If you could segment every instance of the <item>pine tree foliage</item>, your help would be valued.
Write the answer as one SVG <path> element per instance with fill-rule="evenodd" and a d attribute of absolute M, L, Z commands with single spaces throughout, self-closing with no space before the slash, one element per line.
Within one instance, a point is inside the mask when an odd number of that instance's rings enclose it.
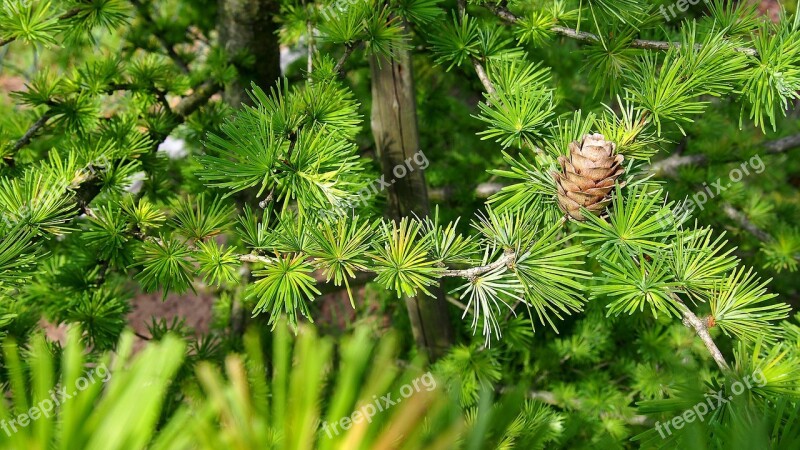
<path fill-rule="evenodd" d="M 52 400 L 51 393 L 66 387 L 74 388 L 54 412 L 41 416 L 34 427 L 22 427 L 1 445 L 6 449 L 55 446 L 74 448 L 139 449 L 219 448 L 232 445 L 243 449 L 272 448 L 338 448 L 343 444 L 375 449 L 399 444 L 406 448 L 445 448 L 498 445 L 502 441 L 506 448 L 543 448 L 559 435 L 562 417 L 542 402 L 527 401 L 518 393 L 503 396 L 492 405 L 490 391 L 486 391 L 481 408 L 491 410 L 478 420 L 491 420 L 493 433 L 485 433 L 486 425 L 462 417 L 449 397 L 435 390 L 436 379 L 416 365 L 403 368 L 396 366 L 396 338 L 388 335 L 375 342 L 366 328 L 361 328 L 336 349 L 330 339 L 317 337 L 310 329 L 293 343 L 286 326 L 278 326 L 272 346 L 272 358 L 266 359 L 260 338 L 254 331 L 245 335 L 245 354 L 232 355 L 221 368 L 206 362 L 197 366 L 198 389 L 180 385 L 193 400 L 175 411 L 168 411 L 164 402 L 165 393 L 176 387 L 173 379 L 182 368 L 186 343 L 174 335 L 167 335 L 132 357 L 133 335 L 124 332 L 114 359 L 107 353 L 94 362 L 85 359 L 76 328 L 70 331 L 68 343 L 63 350 L 54 352 L 40 334 L 33 339 L 28 353 L 9 340 L 3 346 L 11 397 L 0 402 L 0 420 L 9 421 L 19 413 Z M 399 405 L 363 423 L 364 427 L 349 429 L 333 428 L 338 418 L 368 403 L 375 408 L 376 397 L 390 391 L 389 400 Z M 466 428 L 471 435 L 469 446 L 459 441 L 454 431 Z M 437 413 L 426 420 L 418 414 L 420 408 L 429 408 Z M 420 387 L 407 396 L 403 386 Z M 341 353 L 341 362 L 332 359 L 334 349 Z M 125 433 L 120 433 L 117 424 L 127 423 Z M 342 368 L 337 372 L 328 371 L 335 363 Z M 403 428 L 387 425 L 403 423 Z M 22 374 L 30 370 L 30 379 Z"/>
<path fill-rule="evenodd" d="M 205 11 L 212 2 L 4 1 L 0 10 L 0 43 L 19 65 L 32 65 L 23 89 L 0 101 L 0 333 L 23 339 L 40 317 L 76 325 L 60 368 L 66 385 L 83 367 L 78 338 L 97 351 L 115 348 L 120 356 L 111 386 L 91 388 L 53 418 L 13 436 L 11 445 L 120 448 L 265 447 L 332 447 L 350 441 L 377 448 L 403 435 L 411 449 L 432 445 L 431 430 L 440 425 L 444 441 L 465 426 L 465 447 L 536 448 L 552 442 L 583 447 L 633 438 L 658 447 L 652 430 L 639 434 L 652 415 L 664 420 L 697 403 L 706 388 L 731 390 L 732 382 L 760 370 L 766 381 L 668 442 L 718 448 L 735 428 L 764 428 L 747 442 L 781 447 L 797 440 L 797 324 L 786 320 L 792 308 L 772 293 L 773 283 L 755 271 L 796 271 L 800 237 L 793 227 L 759 228 L 795 214 L 798 199 L 766 198 L 771 186 L 731 187 L 712 201 L 738 221 L 730 243 L 720 228 L 704 226 L 704 211 L 691 221 L 651 170 L 674 141 L 686 141 L 732 109 L 741 134 L 774 133 L 788 123 L 800 89 L 800 14 L 783 9 L 777 22 L 766 21 L 747 2 L 711 1 L 706 15 L 664 22 L 662 1 L 546 0 L 526 2 L 411 0 L 331 2 L 280 1 L 282 44 L 309 48 L 308 66 L 265 89 L 252 85 L 249 105 L 224 106 L 215 95 L 238 74 L 242 61 L 217 40 Z M 460 304 L 469 336 L 434 367 L 467 412 L 464 425 L 443 413 L 422 424 L 414 409 L 448 403 L 437 395 L 407 402 L 372 427 L 327 438 L 312 425 L 323 417 L 321 385 L 332 365 L 332 343 L 301 333 L 292 356 L 284 322 L 297 331 L 316 318 L 322 283 L 345 287 L 353 309 L 358 305 L 352 287 L 364 275 L 396 300 L 448 287 L 451 303 Z M 363 62 L 381 65 L 409 50 L 421 54 L 424 80 L 470 80 L 481 92 L 465 117 L 476 127 L 473 140 L 494 150 L 489 172 L 506 185 L 473 215 L 456 219 L 447 213 L 388 221 L 375 212 L 387 180 L 377 175 L 364 144 Z M 271 382 L 265 381 L 263 354 L 254 338 L 244 341 L 248 358 L 229 357 L 224 374 L 200 364 L 197 415 L 182 404 L 167 422 L 155 426 L 169 383 L 186 349 L 169 335 L 185 333 L 180 324 L 153 323 L 151 334 L 157 341 L 126 369 L 132 337 L 123 333 L 132 285 L 166 295 L 196 290 L 199 279 L 220 295 L 217 313 L 230 320 L 236 303 L 275 329 Z M 551 175 L 572 143 L 596 131 L 615 144 L 625 169 L 601 215 L 570 221 L 559 208 Z M 326 406 L 329 421 L 345 415 L 365 396 L 383 392 L 409 373 L 366 370 L 369 357 L 386 366 L 395 358 L 386 343 L 374 348 L 364 333 L 340 350 L 339 381 Z M 43 340 L 31 341 L 33 386 L 26 387 L 16 347 L 8 345 L 4 360 L 15 414 L 43 395 L 56 374 Z M 697 193 L 735 164 L 757 155 L 737 141 L 736 146 L 688 155 L 711 166 L 680 172 Z M 544 390 L 510 394 L 500 406 L 491 405 L 491 391 L 533 380 Z M 583 69 L 564 71 L 551 54 L 560 46 L 580 51 Z M 193 343 L 195 360 L 214 359 L 219 342 L 211 338 Z M 176 135 L 191 141 L 183 160 L 164 150 Z M 594 364 L 615 360 L 609 371 L 593 371 Z M 125 433 L 112 432 L 115 421 L 131 424 Z M 616 355 L 614 342 L 635 342 Z"/>

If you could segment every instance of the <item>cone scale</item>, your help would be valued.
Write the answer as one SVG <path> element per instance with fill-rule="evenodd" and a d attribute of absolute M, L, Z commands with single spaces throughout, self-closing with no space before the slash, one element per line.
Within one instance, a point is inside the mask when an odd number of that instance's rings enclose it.
<path fill-rule="evenodd" d="M 557 198 L 560 209 L 572 219 L 580 221 L 586 220 L 581 211 L 582 207 L 587 209 L 591 214 L 600 215 L 611 201 L 610 194 L 614 187 L 618 178 L 624 173 L 623 160 L 623 155 L 615 154 L 616 146 L 613 142 L 606 140 L 602 134 L 584 135 L 582 140 L 570 143 L 568 157 L 559 156 L 558 161 L 562 170 L 551 172 L 557 187 Z"/>

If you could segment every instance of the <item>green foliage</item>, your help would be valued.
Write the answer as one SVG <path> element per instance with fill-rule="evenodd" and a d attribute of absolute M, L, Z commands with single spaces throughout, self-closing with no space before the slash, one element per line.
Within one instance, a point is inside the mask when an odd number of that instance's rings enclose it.
<path fill-rule="evenodd" d="M 795 448 L 798 441 L 797 323 L 786 320 L 797 292 L 794 272 L 800 259 L 796 186 L 799 163 L 790 155 L 800 80 L 800 18 L 790 4 L 774 21 L 766 20 L 750 2 L 712 1 L 667 19 L 670 4 L 663 1 L 558 0 L 442 2 L 435 0 L 280 1 L 250 48 L 244 48 L 216 21 L 229 12 L 225 1 L 3 1 L 0 11 L 0 64 L 6 86 L 25 86 L 0 99 L 0 336 L 8 338 L 0 382 L 6 389 L 0 419 L 11 420 L 44 399 L 48 388 L 70 384 L 89 366 L 112 362 L 113 378 L 105 385 L 92 385 L 56 411 L 0 441 L 1 448 L 564 448 L 689 447 Z M 414 97 L 420 126 L 401 130 L 431 158 L 423 170 L 432 198 L 410 198 L 402 179 L 386 162 L 387 141 L 369 134 L 365 119 L 381 96 L 369 96 L 369 82 L 394 58 L 394 77 L 415 87 L 394 95 Z M 624 158 L 624 173 L 607 197 L 609 206 L 584 222 L 569 220 L 559 208 L 553 176 L 574 142 L 600 132 Z M 459 324 L 452 347 L 430 366 L 439 388 L 417 393 L 373 418 L 344 429 L 339 421 L 378 397 L 420 379 L 423 349 L 410 343 L 428 338 L 426 308 L 445 299 L 448 313 L 461 309 L 461 321 L 442 316 L 440 324 Z M 137 290 L 181 294 L 197 289 L 212 302 L 212 329 L 202 334 L 179 319 L 152 318 L 147 327 L 152 341 L 132 360 L 132 336 L 124 331 Z M 736 398 L 665 439 L 653 428 L 703 401 L 710 388 Z M 291 61 L 279 81 L 255 78 L 249 70 L 278 62 L 255 56 L 255 50 L 278 49 L 278 36 Z M 39 321 L 72 327 L 65 349 L 32 334 Z M 434 213 L 388 220 L 378 217 L 386 195 L 403 210 Z M 340 317 L 336 296 L 323 295 L 343 285 L 353 309 Z M 733 387 L 758 371 L 766 382 L 737 395 Z M 228 104 L 234 89 L 255 79 L 243 105 Z M 247 313 L 266 338 L 240 334 Z M 409 321 L 397 314 L 414 301 L 421 315 Z M 384 338 L 357 324 L 398 328 Z M 692 197 L 697 210 L 687 215 L 675 198 Z M 474 194 L 477 184 L 493 193 L 484 206 Z M 339 433 L 327 434 L 322 424 L 339 425 Z M 315 326 L 339 337 L 316 337 Z M 283 321 L 298 335 L 294 344 Z"/>
<path fill-rule="evenodd" d="M 144 243 L 136 261 L 144 267 L 137 277 L 143 288 L 148 291 L 153 291 L 162 287 L 164 299 L 170 290 L 181 293 L 192 287 L 190 274 L 194 272 L 187 258 L 191 255 L 190 249 L 184 244 L 173 239 L 158 238 L 153 240 L 149 240 Z"/>
<path fill-rule="evenodd" d="M 358 216 L 350 218 L 341 218 L 334 224 L 323 223 L 320 229 L 311 229 L 315 241 L 316 249 L 311 251 L 311 256 L 315 258 L 316 265 L 324 271 L 327 281 L 334 280 L 334 285 L 338 286 L 345 285 L 352 305 L 355 309 L 352 292 L 347 278 L 354 278 L 357 272 L 363 272 L 367 270 L 366 252 L 369 248 L 369 239 L 374 230 L 374 225 L 364 222 L 360 224 Z"/>
<path fill-rule="evenodd" d="M 742 266 L 710 294 L 709 298 L 710 308 L 718 326 L 727 334 L 733 334 L 743 340 L 753 341 L 760 338 L 774 343 L 779 328 L 770 322 L 786 318 L 790 309 L 789 305 L 781 303 L 776 304 L 766 303 L 777 296 L 766 292 L 767 281 L 761 282 L 749 268 L 746 274 Z"/>
<path fill-rule="evenodd" d="M 430 242 L 420 235 L 420 226 L 418 222 L 404 219 L 398 223 L 382 224 L 380 229 L 385 243 L 374 245 L 370 255 L 375 265 L 373 270 L 377 273 L 375 281 L 396 292 L 399 299 L 403 295 L 411 297 L 416 296 L 418 290 L 432 296 L 427 288 L 436 283 L 436 277 L 442 270 L 437 268 L 435 262 L 428 259 L 427 255 Z"/>
<path fill-rule="evenodd" d="M 309 275 L 313 269 L 311 265 L 305 262 L 301 255 L 294 256 L 286 255 L 274 259 L 267 263 L 263 269 L 255 270 L 252 274 L 258 278 L 249 288 L 249 297 L 258 299 L 253 314 L 265 311 L 270 311 L 270 325 L 275 326 L 283 310 L 292 326 L 297 326 L 297 310 L 299 309 L 303 316 L 313 321 L 310 315 L 307 302 L 312 301 L 319 292 L 316 288 L 314 278 Z"/>
<path fill-rule="evenodd" d="M 225 248 L 211 239 L 209 242 L 198 242 L 198 252 L 193 255 L 199 266 L 199 271 L 203 276 L 204 282 L 219 286 L 225 283 L 234 283 L 238 278 L 237 271 L 239 267 L 239 259 L 234 253 L 234 248 Z"/>

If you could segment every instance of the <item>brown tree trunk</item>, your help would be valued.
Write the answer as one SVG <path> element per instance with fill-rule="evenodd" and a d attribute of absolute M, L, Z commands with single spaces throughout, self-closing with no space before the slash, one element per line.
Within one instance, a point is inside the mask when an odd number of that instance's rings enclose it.
<path fill-rule="evenodd" d="M 243 103 L 250 105 L 251 101 L 245 91 L 250 89 L 253 82 L 266 91 L 281 77 L 279 41 L 276 33 L 278 26 L 275 19 L 279 11 L 279 0 L 218 0 L 218 24 L 219 40 L 230 57 L 237 61 L 236 65 L 240 76 L 227 86 L 224 93 L 224 100 L 232 106 L 238 107 Z M 250 63 L 242 62 L 244 54 L 253 57 Z"/>
<path fill-rule="evenodd" d="M 424 218 L 429 212 L 429 207 L 424 169 L 417 166 L 399 178 L 393 169 L 400 167 L 408 168 L 407 161 L 414 161 L 414 155 L 420 151 L 413 74 L 410 52 L 402 50 L 395 61 L 374 57 L 370 60 L 372 77 L 372 102 L 371 125 L 385 180 L 389 183 L 387 216 L 395 220 L 414 214 Z M 441 289 L 431 290 L 437 295 L 432 298 L 422 294 L 405 300 L 415 339 L 422 350 L 433 360 L 441 356 L 453 344 L 453 330 L 449 321 L 447 308 Z"/>
<path fill-rule="evenodd" d="M 279 8 L 279 0 L 218 0 L 218 8 L 217 27 L 219 35 L 219 41 L 228 54 L 235 62 L 239 76 L 225 87 L 223 98 L 231 106 L 237 108 L 244 104 L 253 104 L 246 91 L 251 89 L 251 82 L 268 92 L 270 87 L 281 77 L 279 40 L 276 32 L 278 25 L 275 21 Z M 238 298 L 231 302 L 230 318 L 231 336 L 241 337 L 250 315 Z M 242 204 L 248 203 L 253 205 L 259 203 L 253 192 L 247 192 L 236 196 L 236 200 Z M 248 63 L 243 62 L 245 54 L 251 56 L 252 60 Z"/>

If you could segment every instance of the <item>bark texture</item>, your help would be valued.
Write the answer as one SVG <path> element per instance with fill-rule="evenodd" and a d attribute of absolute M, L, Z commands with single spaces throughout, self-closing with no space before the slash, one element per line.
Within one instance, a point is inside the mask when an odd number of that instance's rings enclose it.
<path fill-rule="evenodd" d="M 244 90 L 250 89 L 252 82 L 267 91 L 281 75 L 279 42 L 276 33 L 278 25 L 275 21 L 279 8 L 279 0 L 219 0 L 218 32 L 220 41 L 230 56 L 234 58 L 240 76 L 225 88 L 224 97 L 226 102 L 235 107 L 252 103 Z M 245 63 L 243 55 L 251 55 L 254 59 Z"/>

